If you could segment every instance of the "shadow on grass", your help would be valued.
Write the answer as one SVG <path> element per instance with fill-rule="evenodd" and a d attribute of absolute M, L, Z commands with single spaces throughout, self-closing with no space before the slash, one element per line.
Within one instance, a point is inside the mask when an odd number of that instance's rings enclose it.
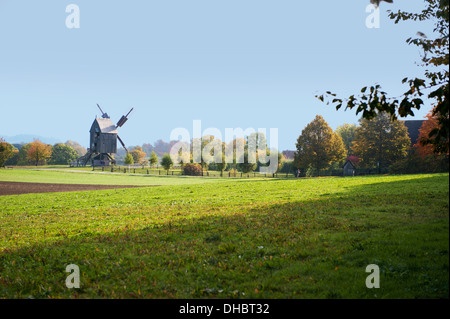
<path fill-rule="evenodd" d="M 23 298 L 30 296 L 38 298 L 58 297 L 67 298 L 381 298 L 448 298 L 448 185 L 442 177 L 432 176 L 401 181 L 353 186 L 338 193 L 303 201 L 243 206 L 238 212 L 228 210 L 226 205 L 195 216 L 183 213 L 171 220 L 143 225 L 138 229 L 123 228 L 107 233 L 91 231 L 46 244 L 40 244 L 2 253 L 0 257 L 0 297 Z M 375 292 L 365 287 L 365 267 L 372 263 L 379 264 L 381 271 L 382 288 Z M 76 263 L 81 269 L 81 288 L 69 290 L 65 285 L 65 266 Z"/>

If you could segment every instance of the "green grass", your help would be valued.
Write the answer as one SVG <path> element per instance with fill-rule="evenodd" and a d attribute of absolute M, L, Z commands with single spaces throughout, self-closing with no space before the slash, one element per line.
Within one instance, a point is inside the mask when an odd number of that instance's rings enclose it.
<path fill-rule="evenodd" d="M 136 175 L 130 174 L 93 171 L 68 171 L 48 169 L 0 169 L 0 181 L 30 182 L 39 183 L 53 183 L 72 184 L 117 185 L 177 185 L 192 184 L 215 183 L 228 180 L 224 178 L 206 178 L 186 176 L 149 176 L 141 174 Z"/>
<path fill-rule="evenodd" d="M 170 185 L 148 188 L 105 190 L 85 192 L 0 196 L 0 297 L 11 298 L 189 298 L 449 298 L 449 174 L 424 175 L 284 180 L 241 180 L 197 179 L 202 183 Z M 77 183 L 88 178 L 124 183 L 128 177 L 133 185 L 138 178 L 153 180 L 149 177 L 121 176 L 122 180 L 103 175 L 51 172 L 18 173 L 13 170 L 0 172 L 0 180 L 36 178 L 49 182 L 61 174 L 63 181 Z M 65 267 L 69 264 L 78 264 L 82 273 L 80 289 L 67 289 Z M 377 264 L 381 270 L 380 289 L 367 289 L 365 267 L 370 264 Z"/>
<path fill-rule="evenodd" d="M 134 175 L 136 174 L 158 176 L 183 176 L 181 168 L 177 167 L 174 167 L 167 171 L 161 167 L 157 168 L 153 167 L 116 166 L 112 167 L 97 167 L 93 168 L 89 166 L 83 167 L 72 167 L 65 165 L 47 165 L 43 166 L 20 166 L 12 167 L 16 170 L 30 169 L 35 170 L 56 170 L 70 172 L 84 172 L 93 173 L 91 172 L 114 173 L 124 175 Z M 296 174 L 288 173 L 265 174 L 261 174 L 258 172 L 247 173 L 224 171 L 221 177 L 221 172 L 219 171 L 206 170 L 203 177 L 226 178 L 292 178 L 296 178 Z"/>

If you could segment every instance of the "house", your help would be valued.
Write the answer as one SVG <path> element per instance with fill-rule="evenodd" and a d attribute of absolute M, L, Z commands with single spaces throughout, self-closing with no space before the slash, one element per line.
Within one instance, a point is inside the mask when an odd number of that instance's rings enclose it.
<path fill-rule="evenodd" d="M 343 167 L 343 176 L 355 176 L 356 172 L 356 166 L 349 160 L 347 160 Z"/>

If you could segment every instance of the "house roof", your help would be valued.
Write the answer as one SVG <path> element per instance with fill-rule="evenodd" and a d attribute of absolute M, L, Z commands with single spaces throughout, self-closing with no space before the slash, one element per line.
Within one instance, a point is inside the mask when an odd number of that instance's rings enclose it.
<path fill-rule="evenodd" d="M 424 120 L 405 120 L 407 121 L 403 121 L 408 130 L 408 132 L 411 142 L 413 145 L 417 143 L 419 136 L 420 132 L 419 131 L 423 124 Z"/>
<path fill-rule="evenodd" d="M 101 133 L 112 134 L 118 134 L 118 132 L 115 125 L 113 123 L 109 118 L 96 118 L 92 126 L 91 131 L 94 126 L 95 123 L 97 123 Z"/>
<path fill-rule="evenodd" d="M 355 170 L 356 168 L 356 166 L 351 162 L 353 161 L 347 160 L 344 165 L 344 169 L 346 165 L 347 167 L 348 162 Z"/>

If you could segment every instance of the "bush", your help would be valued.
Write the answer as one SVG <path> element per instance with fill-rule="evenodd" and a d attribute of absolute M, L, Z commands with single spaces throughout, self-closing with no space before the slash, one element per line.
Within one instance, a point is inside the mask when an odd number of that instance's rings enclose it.
<path fill-rule="evenodd" d="M 240 175 L 240 174 L 236 168 L 233 168 L 228 171 L 228 175 L 231 177 L 236 177 Z"/>
<path fill-rule="evenodd" d="M 294 161 L 286 161 L 284 162 L 283 162 L 278 170 L 278 173 L 284 173 L 297 174 L 297 168 L 294 164 Z"/>
<path fill-rule="evenodd" d="M 188 163 L 183 165 L 183 175 L 197 176 L 201 176 L 202 174 L 202 169 L 200 164 L 196 163 Z"/>
<path fill-rule="evenodd" d="M 220 171 L 220 169 L 218 167 L 217 163 L 213 162 L 211 163 L 209 163 L 207 167 L 208 170 L 213 171 Z"/>
<path fill-rule="evenodd" d="M 317 169 L 316 169 L 310 165 L 307 170 L 306 173 L 306 177 L 314 177 L 318 176 Z"/>
<path fill-rule="evenodd" d="M 447 156 L 437 155 L 429 155 L 423 158 L 416 153 L 411 153 L 409 156 L 394 163 L 389 167 L 389 172 L 395 174 L 406 174 L 429 173 L 441 173 L 449 171 L 449 159 Z"/>

